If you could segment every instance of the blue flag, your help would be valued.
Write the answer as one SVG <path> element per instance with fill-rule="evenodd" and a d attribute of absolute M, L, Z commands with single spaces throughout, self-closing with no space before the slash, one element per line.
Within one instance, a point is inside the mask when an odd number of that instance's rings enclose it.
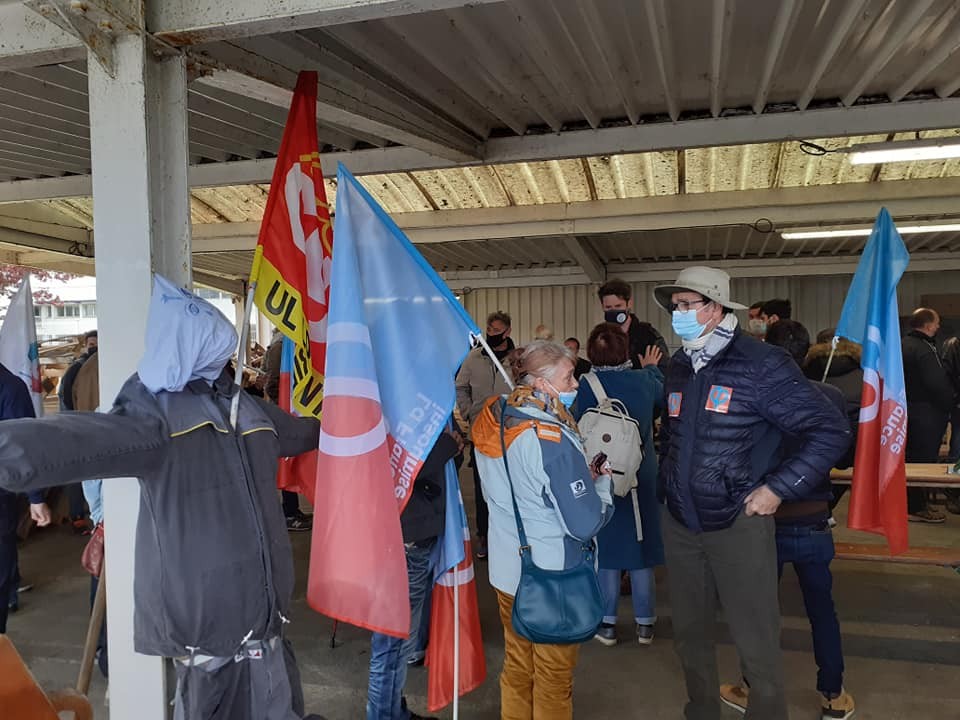
<path fill-rule="evenodd" d="M 897 285 L 909 262 L 909 254 L 887 210 L 882 208 L 862 255 L 845 301 L 836 334 L 863 345 L 861 365 L 864 375 L 848 524 L 851 528 L 884 534 L 892 554 L 903 552 L 908 546 L 905 467 L 905 450 L 907 431 L 907 406 L 903 370 L 897 294 Z"/>
<path fill-rule="evenodd" d="M 319 612 L 380 632 L 406 638 L 410 622 L 405 554 L 399 518 L 409 498 L 419 470 L 453 412 L 455 401 L 455 374 L 480 330 L 450 291 L 396 225 L 344 166 L 339 166 L 335 224 L 336 245 L 331 270 L 322 427 L 319 441 L 318 476 L 308 600 Z"/>

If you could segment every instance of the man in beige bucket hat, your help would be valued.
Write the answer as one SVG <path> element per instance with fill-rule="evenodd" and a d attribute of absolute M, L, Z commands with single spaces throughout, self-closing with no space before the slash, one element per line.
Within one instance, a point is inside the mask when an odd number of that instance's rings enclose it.
<path fill-rule="evenodd" d="M 782 501 L 802 501 L 817 490 L 815 481 L 827 474 L 847 448 L 852 436 L 846 418 L 803 376 L 793 359 L 781 348 L 759 342 L 740 330 L 733 310 L 746 307 L 731 300 L 728 274 L 708 266 L 683 269 L 674 284 L 657 287 L 653 293 L 658 304 L 671 314 L 672 325 L 684 345 L 671 359 L 665 384 L 668 414 L 661 440 L 660 480 L 666 496 L 663 531 L 676 649 L 684 670 L 689 700 L 685 708 L 685 720 L 720 720 L 719 682 L 714 642 L 717 599 L 722 607 L 749 686 L 749 703 L 736 707 L 750 720 L 787 720 L 781 652 L 774 514 Z M 784 434 L 796 439 L 792 452 L 779 452 Z"/>

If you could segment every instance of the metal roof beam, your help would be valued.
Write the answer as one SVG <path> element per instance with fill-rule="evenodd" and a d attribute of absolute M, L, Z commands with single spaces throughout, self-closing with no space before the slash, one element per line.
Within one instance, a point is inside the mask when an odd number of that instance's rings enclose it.
<path fill-rule="evenodd" d="M 606 266 L 591 244 L 589 238 L 577 236 L 564 236 L 563 241 L 565 246 L 590 281 L 596 283 L 603 283 L 606 277 Z"/>
<path fill-rule="evenodd" d="M 895 28 L 885 40 L 869 65 L 842 99 L 842 103 L 847 106 L 851 106 L 860 96 L 868 85 L 885 66 L 893 59 L 909 36 L 926 16 L 927 12 L 933 4 L 935 0 L 915 0 L 905 6 L 908 8 L 907 15 L 896 23 Z"/>
<path fill-rule="evenodd" d="M 392 216 L 414 243 L 426 244 L 527 237 L 570 237 L 612 233 L 732 225 L 750 226 L 763 216 L 778 226 L 832 224 L 871 221 L 883 205 L 896 217 L 956 216 L 956 198 L 960 193 L 960 178 L 950 178 L 804 187 L 775 190 L 736 191 L 530 206 L 402 213 Z M 199 224 L 192 226 L 195 251 L 212 252 L 251 250 L 255 247 L 259 222 Z"/>
<path fill-rule="evenodd" d="M 330 174 L 340 161 L 357 175 L 580 157 L 648 152 L 676 148 L 738 145 L 804 138 L 820 138 L 956 127 L 960 111 L 960 98 L 860 105 L 850 108 L 830 108 L 793 112 L 753 114 L 590 130 L 491 139 L 483 145 L 483 160 L 458 162 L 409 147 L 393 147 L 323 154 L 320 160 Z M 191 186 L 211 186 L 268 183 L 271 179 L 276 159 L 265 158 L 255 160 L 194 165 L 191 169 Z M 0 203 L 91 195 L 90 177 L 83 176 L 0 183 Z"/>
<path fill-rule="evenodd" d="M 85 49 L 79 40 L 21 4 L 0 5 L 0 70 L 7 70 L 80 60 L 86 57 Z"/>
<path fill-rule="evenodd" d="M 823 49 L 818 56 L 809 80 L 805 89 L 796 103 L 801 110 L 805 110 L 812 100 L 823 75 L 850 31 L 854 23 L 860 16 L 861 11 L 868 0 L 849 0 L 844 6 L 842 15 L 833 26 Z"/>
<path fill-rule="evenodd" d="M 834 257 L 818 258 L 814 257 L 757 259 L 713 260 L 710 265 L 726 270 L 732 278 L 753 278 L 840 275 L 851 275 L 856 269 L 860 256 L 843 254 Z M 591 282 L 579 268 L 525 268 L 521 269 L 455 271 L 439 272 L 440 276 L 453 288 L 479 289 L 575 285 L 585 285 Z M 660 262 L 637 264 L 612 264 L 608 266 L 608 273 L 628 282 L 673 281 L 679 271 L 702 261 L 696 260 L 684 262 Z M 960 270 L 960 252 L 943 252 L 912 257 L 908 272 L 937 272 L 947 270 Z"/>
<path fill-rule="evenodd" d="M 321 84 L 317 113 L 318 123 L 329 122 L 342 127 L 372 134 L 447 159 L 455 164 L 477 160 L 479 153 L 478 146 L 469 146 L 445 136 L 437 137 L 428 129 L 370 106 L 335 90 L 326 91 Z M 228 60 L 223 64 L 230 69 L 216 71 L 198 80 L 198 84 L 215 87 L 285 108 L 289 107 L 297 74 L 232 46 L 218 49 L 217 61 Z"/>
<path fill-rule="evenodd" d="M 787 45 L 801 7 L 795 0 L 782 0 L 780 5 L 768 44 L 759 86 L 752 106 L 755 113 L 762 113 L 766 105 L 774 72 L 779 64 Z"/>
<path fill-rule="evenodd" d="M 266 3 L 261 0 L 233 0 L 227 3 L 199 3 L 194 0 L 161 0 L 147 3 L 147 29 L 162 39 L 175 45 L 192 45 L 212 41 L 323 27 L 454 8 L 468 5 L 475 6 L 499 0 L 287 0 L 282 3 Z"/>

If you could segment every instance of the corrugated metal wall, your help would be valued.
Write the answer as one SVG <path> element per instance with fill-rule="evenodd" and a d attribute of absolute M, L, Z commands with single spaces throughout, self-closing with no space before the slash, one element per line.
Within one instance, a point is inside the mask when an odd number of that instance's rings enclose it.
<path fill-rule="evenodd" d="M 463 303 L 482 328 L 488 313 L 497 310 L 507 311 L 513 319 L 513 339 L 519 344 L 530 341 L 535 327 L 542 323 L 551 327 L 557 340 L 576 335 L 583 344 L 594 325 L 603 320 L 596 294 L 597 285 L 524 287 L 502 289 L 477 289 L 464 296 Z M 793 317 L 804 324 L 814 336 L 821 329 L 835 327 L 851 278 L 848 274 L 818 277 L 807 276 L 733 279 L 732 284 L 732 298 L 748 305 L 756 301 L 780 297 L 789 298 L 793 304 Z M 903 316 L 919 305 L 921 295 L 960 292 L 960 270 L 938 273 L 906 273 L 899 286 L 900 312 Z M 635 311 L 639 318 L 651 322 L 664 334 L 672 348 L 679 346 L 679 340 L 672 332 L 668 317 L 653 301 L 652 292 L 656 282 L 633 283 Z"/>

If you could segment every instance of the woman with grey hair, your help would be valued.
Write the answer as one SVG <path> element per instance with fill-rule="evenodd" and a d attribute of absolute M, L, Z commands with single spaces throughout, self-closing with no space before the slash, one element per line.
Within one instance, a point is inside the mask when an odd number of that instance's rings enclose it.
<path fill-rule="evenodd" d="M 596 462 L 588 465 L 579 431 L 569 409 L 577 395 L 573 354 L 561 344 L 540 340 L 528 344 L 513 366 L 520 383 L 508 396 L 489 398 L 473 426 L 473 440 L 484 493 L 490 508 L 489 547 L 489 577 L 497 592 L 505 642 L 505 657 L 501 680 L 501 719 L 522 720 L 541 717 L 562 720 L 572 718 L 572 686 L 579 645 L 542 644 L 529 642 L 514 630 L 511 618 L 521 572 L 520 543 L 513 497 L 524 525 L 530 554 L 536 565 L 547 570 L 565 570 L 581 562 L 580 553 L 568 551 L 590 542 L 610 519 L 613 505 L 611 479 Z"/>

